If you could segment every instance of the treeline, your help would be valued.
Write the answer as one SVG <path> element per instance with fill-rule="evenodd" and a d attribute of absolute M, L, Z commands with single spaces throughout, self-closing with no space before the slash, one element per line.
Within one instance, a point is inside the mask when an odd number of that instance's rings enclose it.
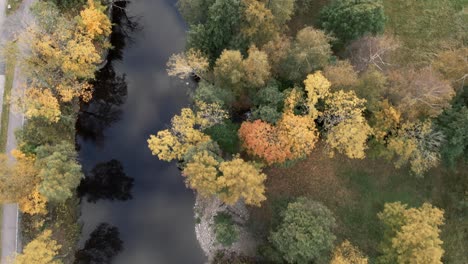
<path fill-rule="evenodd" d="M 20 37 L 17 58 L 22 73 L 27 81 L 24 93 L 20 93 L 14 100 L 15 107 L 24 114 L 26 121 L 22 129 L 16 132 L 17 148 L 13 153 L 16 160 L 15 164 L 8 163 L 5 156 L 1 157 L 2 178 L 0 192 L 2 202 L 12 202 L 19 203 L 20 210 L 24 213 L 22 230 L 25 246 L 23 253 L 16 256 L 15 263 L 62 263 L 62 259 L 68 262 L 72 259 L 80 230 L 77 220 L 77 209 L 76 189 L 84 175 L 78 160 L 75 145 L 75 125 L 80 102 L 90 100 L 94 90 L 90 83 L 99 64 L 104 60 L 103 55 L 110 46 L 107 38 L 111 32 L 111 23 L 107 14 L 107 8 L 98 1 L 90 0 L 86 3 L 79 1 L 40 1 L 34 4 L 31 10 L 35 20 Z"/>
<path fill-rule="evenodd" d="M 266 199 L 264 184 L 267 177 L 262 171 L 263 166 L 291 166 L 298 160 L 306 158 L 319 143 L 325 145 L 326 155 L 343 154 L 352 159 L 362 159 L 367 156 L 384 157 L 398 168 L 409 168 L 416 177 L 422 177 L 443 160 L 446 165 L 454 167 L 459 162 L 466 163 L 468 140 L 467 91 L 465 81 L 468 74 L 466 20 L 462 1 L 450 0 L 408 1 L 332 0 L 319 11 L 311 8 L 317 4 L 312 0 L 180 0 L 177 5 L 189 25 L 187 50 L 170 58 L 167 65 L 169 75 L 184 79 L 194 75 L 200 81 L 193 95 L 193 107 L 184 109 L 172 119 L 170 128 L 151 136 L 147 143 L 153 154 L 166 161 L 178 160 L 188 186 L 204 196 L 216 196 L 229 205 L 241 201 L 258 207 Z M 443 221 L 442 211 L 427 204 L 418 209 L 408 209 L 402 204 L 388 204 L 379 216 L 389 229 L 382 250 L 381 263 L 441 263 L 442 252 L 438 228 Z M 329 231 L 334 220 L 322 204 L 301 199 L 288 205 L 278 230 L 272 230 L 268 247 L 272 250 L 265 257 L 277 262 L 308 263 L 323 257 L 333 244 L 333 236 Z M 347 242 L 335 250 L 334 263 L 367 263 L 365 256 L 358 260 L 345 259 L 362 255 Z M 315 25 L 307 24 L 307 15 L 317 16 Z"/>

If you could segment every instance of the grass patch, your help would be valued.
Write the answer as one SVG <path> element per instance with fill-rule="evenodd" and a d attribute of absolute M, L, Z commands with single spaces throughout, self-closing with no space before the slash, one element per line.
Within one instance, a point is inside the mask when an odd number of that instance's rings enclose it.
<path fill-rule="evenodd" d="M 5 68 L 5 84 L 4 88 L 3 101 L 1 117 L 0 138 L 0 151 L 5 154 L 6 149 L 6 145 L 8 133 L 8 129 L 10 109 L 10 103 L 11 93 L 13 85 L 16 63 L 16 59 L 13 57 L 8 57 L 6 61 Z"/>
<path fill-rule="evenodd" d="M 8 0 L 7 3 L 7 5 L 10 5 L 10 8 L 6 10 L 7 15 L 9 15 L 13 13 L 18 9 L 22 2 L 22 0 Z"/>
<path fill-rule="evenodd" d="M 337 237 L 337 244 L 346 238 L 369 256 L 372 263 L 379 254 L 379 244 L 382 240 L 383 227 L 377 217 L 377 213 L 382 211 L 385 203 L 399 201 L 406 203 L 410 206 L 419 206 L 426 201 L 445 210 L 446 223 L 442 228 L 441 236 L 444 242 L 443 246 L 445 251 L 443 262 L 457 264 L 468 263 L 468 256 L 464 253 L 468 245 L 468 220 L 467 207 L 460 206 L 468 186 L 466 174 L 466 165 L 462 164 L 458 172 L 450 171 L 441 167 L 430 171 L 425 178 L 419 179 L 412 175 L 408 169 L 395 169 L 391 163 L 385 160 L 377 159 L 351 160 L 341 155 L 337 155 L 333 158 L 328 158 L 320 144 L 307 159 L 287 168 L 269 168 L 265 170 L 268 176 L 266 183 L 267 193 L 267 201 L 259 208 L 251 208 L 251 229 L 259 237 L 266 239 L 269 231 L 275 224 L 276 209 L 281 201 L 300 196 L 304 196 L 323 203 L 334 213 L 337 221 L 337 226 L 334 232 Z"/>

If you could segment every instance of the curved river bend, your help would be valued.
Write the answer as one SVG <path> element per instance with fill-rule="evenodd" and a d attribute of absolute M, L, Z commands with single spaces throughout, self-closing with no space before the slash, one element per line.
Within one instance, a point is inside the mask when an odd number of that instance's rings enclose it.
<path fill-rule="evenodd" d="M 121 56 L 121 60 L 110 60 L 108 65 L 97 76 L 95 97 L 90 105 L 84 105 L 77 124 L 77 143 L 83 168 L 90 180 L 85 187 L 81 186 L 81 190 L 86 194 L 83 198 L 81 219 L 84 223 L 80 246 L 82 246 L 92 233 L 102 222 L 119 229 L 117 237 L 105 237 L 103 243 L 113 243 L 120 238 L 123 242 L 112 262 L 116 264 L 193 263 L 202 263 L 206 260 L 195 238 L 193 213 L 194 197 L 192 192 L 186 189 L 179 171 L 175 164 L 160 161 L 150 153 L 146 141 L 149 135 L 167 127 L 172 116 L 178 113 L 182 107 L 188 104 L 187 88 L 186 84 L 167 76 L 165 65 L 170 55 L 182 51 L 185 44 L 185 26 L 175 7 L 176 0 L 136 0 L 127 6 L 127 15 L 137 17 L 139 29 L 132 32 L 128 27 L 125 31 L 133 41 L 114 35 L 113 44 L 117 49 L 110 53 L 112 58 Z"/>

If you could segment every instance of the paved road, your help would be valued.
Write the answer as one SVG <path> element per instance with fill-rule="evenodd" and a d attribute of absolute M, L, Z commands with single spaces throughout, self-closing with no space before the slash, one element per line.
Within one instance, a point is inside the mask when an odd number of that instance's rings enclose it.
<path fill-rule="evenodd" d="M 22 247 L 19 234 L 19 223 L 18 204 L 7 204 L 3 206 L 2 227 L 2 236 L 1 245 L 2 249 L 1 256 L 1 264 L 6 264 L 10 257 L 11 257 L 17 252 L 22 250 Z M 17 11 L 5 20 L 5 10 L 6 0 L 0 0 L 0 31 L 1 37 L 0 41 L 12 40 L 31 23 L 32 16 L 29 10 L 31 5 L 36 0 L 23 0 L 22 4 Z M 9 123 L 7 137 L 6 150 L 8 154 L 17 147 L 14 132 L 23 125 L 24 119 L 23 115 L 10 110 L 9 119 Z M 19 66 L 15 70 L 15 75 L 12 90 L 12 95 L 23 93 L 25 81 L 20 71 Z M 0 72 L 3 68 L 0 64 Z M 24 51 L 20 47 L 20 52 Z M 20 46 L 25 43 L 19 43 Z M 1 90 L 3 92 L 3 84 Z M 10 154 L 10 158 L 13 159 Z"/>

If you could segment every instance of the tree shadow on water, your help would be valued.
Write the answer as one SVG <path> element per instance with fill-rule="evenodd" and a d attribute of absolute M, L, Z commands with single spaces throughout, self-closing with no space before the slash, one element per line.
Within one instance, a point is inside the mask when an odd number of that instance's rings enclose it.
<path fill-rule="evenodd" d="M 112 18 L 113 24 L 110 39 L 112 46 L 107 55 L 104 67 L 97 71 L 94 80 L 90 83 L 94 87 L 93 98 L 88 102 L 81 102 L 76 125 L 76 130 L 81 139 L 87 141 L 91 141 L 99 145 L 103 144 L 104 138 L 104 131 L 114 123 L 120 120 L 122 113 L 121 106 L 125 103 L 127 95 L 127 86 L 125 74 L 119 74 L 115 71 L 113 63 L 123 58 L 123 50 L 129 43 L 133 43 L 132 34 L 142 29 L 138 22 L 138 18 L 128 16 L 126 10 L 129 1 L 113 1 Z"/>
<path fill-rule="evenodd" d="M 109 200 L 116 200 L 125 201 L 133 198 L 131 193 L 134 183 L 134 179 L 125 174 L 123 166 L 119 161 L 113 159 L 109 161 L 97 164 L 86 176 L 81 182 L 77 189 L 79 197 L 83 197 L 86 196 L 88 202 L 96 203 L 97 201 L 102 199 Z"/>
<path fill-rule="evenodd" d="M 120 234 L 118 228 L 110 225 L 107 223 L 101 223 L 90 235 L 89 239 L 85 243 L 84 248 L 79 250 L 75 254 L 75 259 L 74 264 L 111 264 L 114 257 L 118 255 L 123 249 L 123 242 L 120 238 Z"/>

